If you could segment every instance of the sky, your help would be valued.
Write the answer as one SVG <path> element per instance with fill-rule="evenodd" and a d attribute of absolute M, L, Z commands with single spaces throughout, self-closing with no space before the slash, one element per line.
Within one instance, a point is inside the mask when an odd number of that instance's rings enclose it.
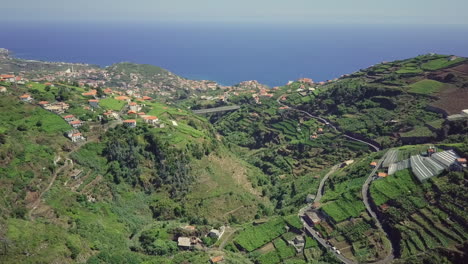
<path fill-rule="evenodd" d="M 421 24 L 425 25 L 450 24 L 468 25 L 468 0 L 462 0 L 346 0 L 163 0 L 27 0 L 1 1 L 1 10 L 0 23 L 37 22 L 153 22 L 177 22 L 228 23 L 241 24 L 246 23 L 317 24 Z"/>

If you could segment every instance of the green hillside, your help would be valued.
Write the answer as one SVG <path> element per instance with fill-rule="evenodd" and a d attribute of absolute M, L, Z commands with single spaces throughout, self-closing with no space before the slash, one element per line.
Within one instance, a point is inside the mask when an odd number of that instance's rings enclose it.
<path fill-rule="evenodd" d="M 311 226 L 316 234 L 338 249 L 343 257 L 357 263 L 375 262 L 393 256 L 395 263 L 460 263 L 466 258 L 467 230 L 466 168 L 456 167 L 457 171 L 446 170 L 422 183 L 407 168 L 392 175 L 377 177 L 375 173 L 386 172 L 387 168 L 373 168 L 390 148 L 397 149 L 393 162 L 402 161 L 413 155 L 427 155 L 428 146 L 435 145 L 437 152 L 450 148 L 461 157 L 468 157 L 468 127 L 465 119 L 449 120 L 442 111 L 458 111 L 466 105 L 446 103 L 465 94 L 468 74 L 463 72 L 466 59 L 440 55 L 423 55 L 414 58 L 379 64 L 319 85 L 303 79 L 271 90 L 246 84 L 224 89 L 219 88 L 159 96 L 144 97 L 146 90 L 137 88 L 148 81 L 159 80 L 162 86 L 182 82 L 187 86 L 190 82 L 159 67 L 120 62 L 107 68 L 106 86 L 58 79 L 52 83 L 28 80 L 24 84 L 1 82 L 5 89 L 0 98 L 0 241 L 0 263 L 209 263 L 211 257 L 224 257 L 224 263 L 341 263 L 331 246 L 324 246 L 305 230 L 298 213 L 316 212 L 320 219 Z M 191 110 L 238 104 L 238 110 L 196 116 Z M 369 210 L 362 190 L 368 182 L 369 188 L 368 198 L 372 206 Z M 32 101 L 20 101 L 20 95 L 31 94 Z M 98 100 L 98 106 L 89 103 L 89 99 Z M 137 114 L 129 112 L 131 106 L 137 108 Z M 132 89 L 122 89 L 122 84 L 131 85 Z M 96 89 L 96 95 L 82 94 Z M 108 85 L 113 91 L 102 94 Z M 126 93 L 128 98 L 116 98 Z"/>

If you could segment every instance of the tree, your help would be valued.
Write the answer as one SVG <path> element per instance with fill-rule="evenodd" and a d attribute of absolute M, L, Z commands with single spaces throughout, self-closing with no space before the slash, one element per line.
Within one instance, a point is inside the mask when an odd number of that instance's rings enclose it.
<path fill-rule="evenodd" d="M 61 86 L 58 91 L 56 98 L 57 101 L 66 101 L 70 99 L 70 92 L 68 88 Z"/>

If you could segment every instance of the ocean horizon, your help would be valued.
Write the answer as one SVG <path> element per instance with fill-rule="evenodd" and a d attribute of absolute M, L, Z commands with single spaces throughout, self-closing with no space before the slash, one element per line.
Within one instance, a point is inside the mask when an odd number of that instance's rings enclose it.
<path fill-rule="evenodd" d="M 61 24 L 45 23 L 26 23 L 14 24 L 4 25 L 0 47 L 10 49 L 16 57 L 26 59 L 95 64 L 103 67 L 123 61 L 159 66 L 186 78 L 213 80 L 224 85 L 231 85 L 247 80 L 256 80 L 270 86 L 282 85 L 289 81 L 304 77 L 312 78 L 315 82 L 329 80 L 381 62 L 408 58 L 431 52 L 449 55 L 468 56 L 468 26 L 439 25 L 435 26 L 421 25 L 271 25 L 188 24 L 113 23 L 65 23 Z"/>

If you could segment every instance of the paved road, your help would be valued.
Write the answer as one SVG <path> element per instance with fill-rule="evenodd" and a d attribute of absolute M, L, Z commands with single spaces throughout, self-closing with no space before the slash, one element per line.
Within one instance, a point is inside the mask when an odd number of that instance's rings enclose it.
<path fill-rule="evenodd" d="M 205 114 L 218 112 L 229 111 L 236 110 L 240 108 L 240 106 L 236 105 L 232 105 L 234 106 L 224 106 L 220 107 L 212 108 L 207 109 L 193 110 L 193 113 L 198 114 Z"/>
<path fill-rule="evenodd" d="M 338 259 L 342 262 L 346 264 L 354 264 L 356 263 L 348 259 L 342 255 L 341 254 L 337 254 L 326 242 L 327 241 L 323 239 L 318 236 L 315 230 L 311 227 L 301 218 L 302 221 L 306 230 L 309 235 L 313 236 L 323 247 L 327 249 Z"/>
<path fill-rule="evenodd" d="M 334 166 L 333 166 L 329 172 L 324 176 L 319 185 L 319 187 L 317 191 L 316 198 L 315 196 L 314 202 L 320 202 L 321 199 L 323 195 L 323 191 L 324 185 L 326 181 L 329 177 L 332 174 L 339 168 L 339 164 Z"/>
<path fill-rule="evenodd" d="M 334 166 L 333 166 L 329 172 L 324 176 L 320 182 L 316 195 L 315 200 L 314 198 L 314 203 L 316 202 L 320 202 L 321 199 L 323 195 L 323 191 L 324 185 L 326 181 L 329 177 L 332 174 L 339 168 L 339 164 Z M 308 205 L 304 207 L 299 210 L 298 215 L 301 219 L 305 212 L 311 209 L 311 204 L 308 204 Z"/>
<path fill-rule="evenodd" d="M 291 107 L 281 102 L 280 100 L 284 95 L 284 94 L 277 98 L 278 105 L 279 104 L 288 107 L 288 108 L 284 110 L 290 110 L 300 112 L 312 118 L 316 119 L 335 130 L 336 132 L 340 132 L 344 134 L 345 137 L 351 140 L 360 142 L 365 144 L 369 146 L 375 150 L 375 151 L 379 151 L 380 149 L 379 147 L 372 144 L 345 134 L 323 117 L 313 115 L 307 112 L 306 111 Z"/>
<path fill-rule="evenodd" d="M 377 165 L 372 171 L 369 175 L 364 184 L 362 189 L 362 193 L 363 201 L 365 205 L 366 209 L 370 216 L 374 219 L 379 230 L 385 234 L 386 234 L 376 214 L 372 209 L 369 203 L 370 196 L 369 193 L 369 188 L 374 176 L 379 168 L 380 168 L 388 153 L 389 152 L 386 152 L 377 163 Z M 388 255 L 383 259 L 373 263 L 378 264 L 383 264 L 391 262 L 394 258 L 393 251 L 393 247 L 391 243 L 390 244 L 390 251 Z"/>
<path fill-rule="evenodd" d="M 377 166 L 372 170 L 363 186 L 362 191 L 363 201 L 370 216 L 374 218 L 377 226 L 379 230 L 386 234 L 380 222 L 375 213 L 372 209 L 369 203 L 369 186 L 373 179 L 373 177 L 382 164 L 387 154 L 386 152 L 378 162 Z M 321 244 L 345 264 L 354 264 L 354 262 L 348 259 L 332 250 L 330 246 L 326 244 L 325 240 L 317 236 L 317 235 L 311 226 L 308 225 L 302 218 L 305 212 L 310 209 L 310 205 L 300 209 L 299 214 L 304 225 L 309 234 L 311 235 Z M 281 102 L 280 99 L 285 95 L 281 95 L 277 100 L 278 104 L 288 107 L 288 108 L 284 110 L 290 110 L 300 112 L 310 117 L 318 120 L 338 132 L 343 132 L 340 131 L 332 124 L 327 120 L 321 117 L 313 115 L 305 111 L 293 108 Z M 338 167 L 338 165 L 334 165 L 329 173 L 327 173 L 320 183 L 318 191 L 314 202 L 319 202 L 322 197 L 323 193 L 323 187 L 325 182 L 328 178 Z M 393 250 L 392 244 L 390 242 L 391 249 L 389 254 L 383 259 L 379 261 L 372 263 L 375 264 L 385 264 L 390 262 L 394 259 Z M 346 138 L 363 143 L 371 147 L 376 151 L 380 151 L 380 148 L 372 144 L 348 135 L 344 135 Z"/>

